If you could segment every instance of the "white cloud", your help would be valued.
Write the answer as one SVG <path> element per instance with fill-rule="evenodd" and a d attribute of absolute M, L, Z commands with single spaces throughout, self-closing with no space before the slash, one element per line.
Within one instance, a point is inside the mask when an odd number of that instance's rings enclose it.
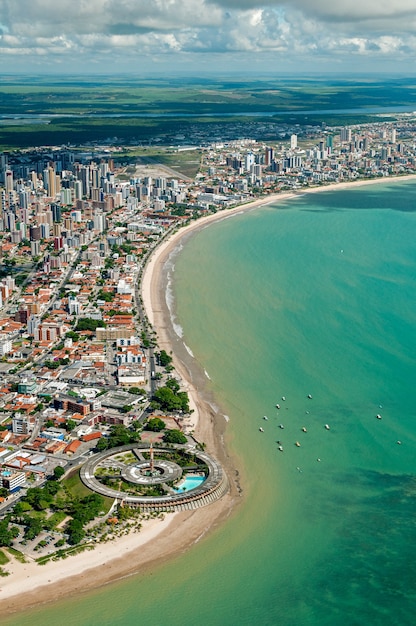
<path fill-rule="evenodd" d="M 235 59 L 238 53 L 254 54 L 250 61 L 257 64 L 263 55 L 278 62 L 297 61 L 301 70 L 305 61 L 338 60 L 348 65 L 353 57 L 382 60 L 393 54 L 399 60 L 413 61 L 416 50 L 416 0 L 351 0 L 0 0 L 0 57 L 7 58 L 7 69 L 12 57 L 32 54 L 35 62 L 38 55 L 50 54 L 49 63 L 53 65 L 54 60 L 64 61 L 66 55 L 73 68 L 75 52 L 80 67 L 100 60 L 101 55 L 117 59 L 119 63 L 170 56 L 186 55 L 190 62 L 194 53 L 218 54 Z"/>

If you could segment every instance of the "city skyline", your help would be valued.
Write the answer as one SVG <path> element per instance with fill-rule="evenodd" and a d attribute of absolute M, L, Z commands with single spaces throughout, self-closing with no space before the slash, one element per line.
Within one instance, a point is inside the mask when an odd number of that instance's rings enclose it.
<path fill-rule="evenodd" d="M 143 0 L 91 0 L 87 3 L 62 0 L 58 3 L 47 0 L 3 0 L 0 9 L 0 48 L 2 72 L 58 74 L 97 73 L 208 73 L 214 70 L 226 72 L 322 73 L 370 73 L 411 74 L 415 71 L 416 37 L 416 5 L 410 0 L 399 0 L 393 5 L 383 0 L 345 0 L 335 3 L 324 0 L 294 0 L 290 2 L 277 0 L 161 0 L 148 3 Z"/>

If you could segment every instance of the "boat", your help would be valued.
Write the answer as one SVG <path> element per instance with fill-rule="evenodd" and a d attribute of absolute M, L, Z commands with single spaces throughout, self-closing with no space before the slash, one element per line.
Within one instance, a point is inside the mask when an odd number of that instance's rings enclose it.
<path fill-rule="evenodd" d="M 283 451 L 283 446 L 281 445 L 279 445 L 278 448 L 279 451 Z"/>
<path fill-rule="evenodd" d="M 264 420 L 268 420 L 268 418 L 265 414 L 263 417 Z"/>
<path fill-rule="evenodd" d="M 307 431 L 306 427 L 302 427 L 301 431 L 302 430 L 305 434 Z"/>
<path fill-rule="evenodd" d="M 308 399 L 312 399 L 312 395 L 310 394 L 308 394 L 307 397 Z"/>
<path fill-rule="evenodd" d="M 276 408 L 279 409 L 280 409 L 280 404 L 276 404 Z"/>
<path fill-rule="evenodd" d="M 282 396 L 282 401 L 285 401 L 286 400 L 285 396 Z"/>
<path fill-rule="evenodd" d="M 376 417 L 378 419 L 382 419 L 382 416 L 379 414 L 377 414 Z"/>
<path fill-rule="evenodd" d="M 295 446 L 300 447 L 301 446 L 300 442 L 296 441 L 295 444 Z"/>
<path fill-rule="evenodd" d="M 261 426 L 259 429 L 260 432 L 264 432 L 264 430 Z"/>
<path fill-rule="evenodd" d="M 284 429 L 284 425 L 283 424 L 279 424 L 279 428 Z"/>
<path fill-rule="evenodd" d="M 330 426 L 327 424 L 325 424 L 325 429 L 330 430 Z"/>

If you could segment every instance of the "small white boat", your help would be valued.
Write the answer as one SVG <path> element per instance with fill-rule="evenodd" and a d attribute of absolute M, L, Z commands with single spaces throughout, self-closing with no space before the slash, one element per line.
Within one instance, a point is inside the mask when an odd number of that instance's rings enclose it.
<path fill-rule="evenodd" d="M 382 417 L 379 413 L 378 415 L 377 413 L 376 418 L 380 420 L 381 418 L 382 420 Z"/>
<path fill-rule="evenodd" d="M 279 445 L 278 448 L 279 451 L 283 451 L 283 446 L 281 445 Z"/>
<path fill-rule="evenodd" d="M 259 429 L 260 432 L 264 432 L 264 430 L 261 426 Z"/>
<path fill-rule="evenodd" d="M 285 401 L 286 400 L 285 396 L 282 396 L 282 401 Z"/>
<path fill-rule="evenodd" d="M 280 404 L 276 404 L 276 408 L 279 409 L 280 409 Z"/>
<path fill-rule="evenodd" d="M 401 445 L 402 442 L 399 440 L 398 439 L 397 444 Z"/>
<path fill-rule="evenodd" d="M 306 427 L 302 427 L 301 431 L 302 429 L 302 432 L 306 433 L 307 431 Z"/>
<path fill-rule="evenodd" d="M 284 425 L 283 424 L 279 424 L 279 428 L 284 429 Z"/>
<path fill-rule="evenodd" d="M 265 414 L 263 417 L 264 420 L 268 420 L 268 418 Z"/>
<path fill-rule="evenodd" d="M 330 430 L 330 426 L 327 424 L 325 424 L 325 429 Z"/>
<path fill-rule="evenodd" d="M 295 444 L 296 447 L 300 447 L 301 446 L 300 442 L 296 441 Z"/>
<path fill-rule="evenodd" d="M 308 394 L 307 397 L 308 399 L 312 399 L 312 395 L 310 394 Z"/>

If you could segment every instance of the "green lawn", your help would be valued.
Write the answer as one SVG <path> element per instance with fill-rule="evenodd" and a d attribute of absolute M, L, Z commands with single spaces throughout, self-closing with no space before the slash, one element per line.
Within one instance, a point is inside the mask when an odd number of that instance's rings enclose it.
<path fill-rule="evenodd" d="M 85 486 L 80 479 L 79 470 L 75 470 L 73 473 L 62 481 L 62 485 L 66 487 L 72 495 L 81 498 L 91 495 L 92 491 Z M 104 503 L 103 510 L 106 514 L 109 511 L 113 503 L 113 499 L 109 498 L 103 497 Z"/>
<path fill-rule="evenodd" d="M 0 566 L 7 564 L 10 560 L 7 555 L 2 551 L 4 550 L 0 550 Z"/>
<path fill-rule="evenodd" d="M 81 498 L 91 495 L 92 491 L 85 486 L 80 479 L 79 470 L 76 470 L 63 480 L 61 482 L 62 486 L 67 488 L 72 495 Z"/>

